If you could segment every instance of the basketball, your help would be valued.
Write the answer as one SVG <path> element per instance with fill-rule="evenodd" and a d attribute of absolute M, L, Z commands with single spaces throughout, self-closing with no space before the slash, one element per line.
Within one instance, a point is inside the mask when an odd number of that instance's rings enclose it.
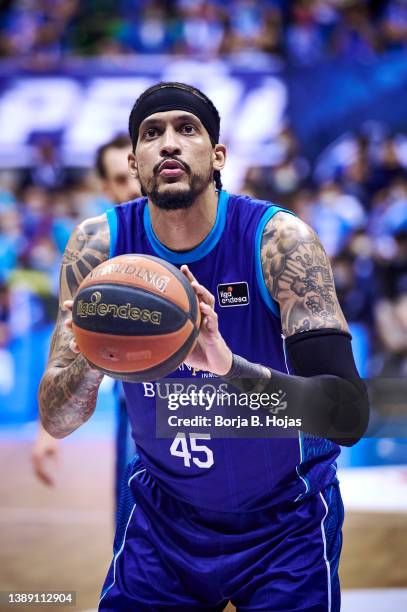
<path fill-rule="evenodd" d="M 188 280 L 176 267 L 156 257 L 143 255 L 129 254 L 110 259 L 97 266 L 80 284 L 73 306 L 73 330 L 78 347 L 90 363 L 111 377 L 130 382 L 149 381 L 164 377 L 177 368 L 185 359 L 193 347 L 199 334 L 200 312 L 198 300 Z"/>

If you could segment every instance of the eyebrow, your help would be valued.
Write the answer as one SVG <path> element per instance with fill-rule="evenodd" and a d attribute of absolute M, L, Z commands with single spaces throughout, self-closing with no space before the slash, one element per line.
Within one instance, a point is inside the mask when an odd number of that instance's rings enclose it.
<path fill-rule="evenodd" d="M 144 130 L 149 128 L 153 126 L 162 125 L 167 122 L 162 119 L 156 118 L 146 118 L 140 125 L 139 130 Z M 183 114 L 175 117 L 171 122 L 179 123 L 185 121 L 194 122 L 198 127 L 201 122 L 195 115 L 191 114 Z"/>

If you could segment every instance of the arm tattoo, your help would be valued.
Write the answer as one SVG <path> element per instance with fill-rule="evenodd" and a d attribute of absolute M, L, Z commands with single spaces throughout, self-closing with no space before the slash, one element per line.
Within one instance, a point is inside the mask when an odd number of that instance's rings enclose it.
<path fill-rule="evenodd" d="M 93 219 L 87 220 L 77 227 L 70 239 L 65 250 L 62 260 L 60 282 L 60 301 L 61 305 L 66 299 L 72 299 L 76 293 L 79 285 L 92 269 L 107 259 L 109 255 L 109 230 L 106 218 L 104 216 Z"/>
<path fill-rule="evenodd" d="M 73 299 L 81 282 L 94 267 L 109 258 L 109 229 L 105 215 L 84 222 L 76 228 L 69 241 L 62 259 L 60 279 L 60 305 L 55 329 L 52 337 L 48 365 L 40 385 L 39 394 L 40 413 L 43 426 L 53 437 L 64 437 L 88 420 L 94 411 L 98 389 L 103 376 L 100 372 L 91 367 L 83 355 L 72 352 L 68 346 L 74 335 L 71 330 L 65 327 L 65 320 L 72 315 L 62 308 L 64 300 Z"/>
<path fill-rule="evenodd" d="M 103 375 L 96 370 L 92 370 L 84 357 L 78 354 L 70 365 L 64 368 L 49 368 L 43 378 L 40 389 L 40 408 L 41 420 L 44 427 L 51 435 L 58 438 L 66 436 L 88 420 L 94 411 L 99 386 Z"/>
<path fill-rule="evenodd" d="M 262 237 L 261 256 L 263 275 L 270 294 L 280 305 L 282 329 L 286 337 L 301 332 L 316 329 L 331 328 L 349 331 L 337 299 L 332 272 L 328 258 L 315 232 L 299 219 L 285 213 L 278 213 L 267 223 Z"/>

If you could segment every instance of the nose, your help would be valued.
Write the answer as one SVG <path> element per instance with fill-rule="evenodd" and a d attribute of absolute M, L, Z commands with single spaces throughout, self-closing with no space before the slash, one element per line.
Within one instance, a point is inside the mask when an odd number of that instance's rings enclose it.
<path fill-rule="evenodd" d="M 177 155 L 181 155 L 181 149 L 180 144 L 178 139 L 178 135 L 176 131 L 170 128 L 165 130 L 162 136 L 161 148 L 160 153 L 162 157 Z"/>

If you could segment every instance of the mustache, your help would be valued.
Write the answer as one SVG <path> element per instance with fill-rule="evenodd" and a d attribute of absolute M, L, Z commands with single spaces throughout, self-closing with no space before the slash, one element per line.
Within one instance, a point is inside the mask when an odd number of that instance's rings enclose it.
<path fill-rule="evenodd" d="M 186 172 L 187 174 L 191 174 L 191 169 L 189 165 L 178 157 L 176 156 L 166 156 L 158 162 L 154 167 L 153 170 L 153 175 L 157 175 L 162 164 L 166 161 L 175 161 L 179 163 Z"/>

